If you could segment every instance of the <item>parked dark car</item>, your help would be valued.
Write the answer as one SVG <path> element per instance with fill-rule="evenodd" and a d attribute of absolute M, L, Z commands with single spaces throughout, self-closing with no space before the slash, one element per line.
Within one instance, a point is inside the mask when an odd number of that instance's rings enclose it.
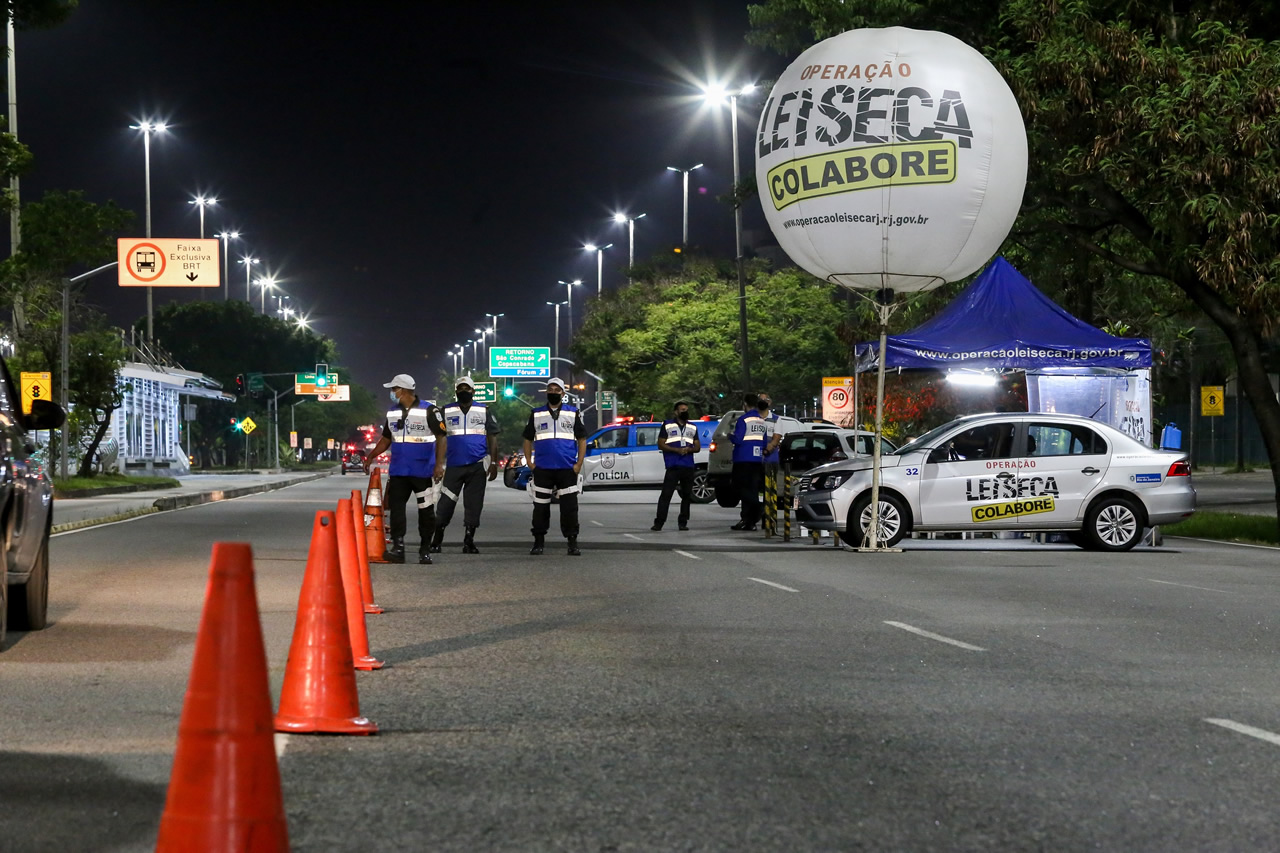
<path fill-rule="evenodd" d="M 0 358 L 0 430 L 3 434 L 3 444 L 0 448 L 0 518 L 4 525 L 6 569 L 0 581 L 0 649 L 8 626 L 18 630 L 38 630 L 46 627 L 49 577 L 49 540 L 52 518 L 53 489 L 49 471 L 36 455 L 27 435 L 28 431 L 58 429 L 66 419 L 62 408 L 47 400 L 33 400 L 31 414 L 22 413 L 20 386 L 15 384 L 6 364 Z"/>

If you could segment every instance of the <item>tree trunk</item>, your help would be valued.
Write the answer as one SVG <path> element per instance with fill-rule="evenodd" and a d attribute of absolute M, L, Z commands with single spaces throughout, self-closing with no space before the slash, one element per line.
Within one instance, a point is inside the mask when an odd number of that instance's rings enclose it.
<path fill-rule="evenodd" d="M 1188 270 L 1180 270 L 1173 279 L 1225 334 L 1235 356 L 1240 386 L 1249 402 L 1258 424 L 1269 461 L 1276 495 L 1280 500 L 1280 403 L 1271 387 L 1262 356 L 1261 338 L 1254 328 L 1213 290 L 1207 286 Z M 1277 529 L 1280 533 L 1280 516 L 1277 517 Z"/>
<path fill-rule="evenodd" d="M 78 477 L 88 478 L 93 476 L 93 460 L 99 446 L 111 422 L 111 417 L 114 407 L 105 411 L 101 421 L 97 422 L 97 430 L 92 442 L 83 454 L 77 474 Z"/>

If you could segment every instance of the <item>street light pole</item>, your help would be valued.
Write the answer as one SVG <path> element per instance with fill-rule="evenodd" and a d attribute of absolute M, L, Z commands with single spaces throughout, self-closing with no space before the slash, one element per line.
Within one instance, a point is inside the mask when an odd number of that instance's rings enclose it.
<path fill-rule="evenodd" d="M 240 234 L 236 231 L 224 231 L 215 234 L 222 242 L 224 257 L 222 274 L 223 278 L 224 294 L 224 302 L 228 300 L 229 296 L 229 269 L 227 269 L 229 262 L 229 244 L 230 240 L 239 238 Z"/>
<path fill-rule="evenodd" d="M 682 247 L 687 248 L 689 240 L 688 238 L 689 206 L 689 173 L 694 170 L 701 168 L 704 164 L 699 163 L 686 169 L 668 166 L 667 170 L 678 172 L 682 173 L 683 181 L 683 216 Z"/>
<path fill-rule="evenodd" d="M 166 129 L 166 125 L 162 123 L 152 123 L 144 121 L 137 125 L 130 125 L 131 129 L 137 129 L 143 131 L 144 141 L 144 178 L 145 200 L 145 237 L 149 239 L 152 237 L 150 164 L 150 137 L 152 132 L 162 132 Z M 148 343 L 154 343 L 153 328 L 153 288 L 149 284 L 146 289 L 147 313 L 147 335 Z"/>
<path fill-rule="evenodd" d="M 548 301 L 546 304 L 554 306 L 555 312 L 555 323 L 554 344 L 553 349 L 555 358 L 559 358 L 559 344 L 560 334 L 559 311 L 560 305 L 565 304 L 561 302 L 552 302 Z"/>
<path fill-rule="evenodd" d="M 206 206 L 216 205 L 218 199 L 214 198 L 206 198 L 202 196 L 197 196 L 193 199 L 188 201 L 188 203 L 197 206 L 199 211 L 200 231 L 200 238 L 204 240 L 205 234 L 205 210 Z"/>
<path fill-rule="evenodd" d="M 487 313 L 485 316 L 492 319 L 492 326 L 491 333 L 493 338 L 490 344 L 490 348 L 497 345 L 497 338 L 498 318 L 505 316 L 505 313 L 499 313 L 495 314 Z"/>
<path fill-rule="evenodd" d="M 268 289 L 274 289 L 275 285 L 275 277 L 267 276 L 262 278 L 257 279 L 254 283 L 260 285 L 260 313 L 265 316 L 265 296 Z"/>
<path fill-rule="evenodd" d="M 601 246 L 597 246 L 593 244 L 588 244 L 584 246 L 584 250 L 597 252 L 597 296 L 602 296 L 602 278 L 603 250 L 613 247 L 613 243 Z"/>
<path fill-rule="evenodd" d="M 748 345 L 746 297 L 742 244 L 742 216 L 740 192 L 740 157 L 738 137 L 737 102 L 738 92 L 730 95 L 733 156 L 733 192 L 734 204 L 736 263 L 739 293 L 739 341 L 741 354 L 742 390 L 745 394 L 751 386 L 750 365 Z"/>
<path fill-rule="evenodd" d="M 566 286 L 567 298 L 566 302 L 567 308 L 567 339 L 571 341 L 573 332 L 572 286 L 581 286 L 581 280 L 574 280 L 571 282 L 560 280 L 559 283 Z"/>
<path fill-rule="evenodd" d="M 623 213 L 618 213 L 614 215 L 614 221 L 620 224 L 624 222 L 628 224 L 629 238 L 628 284 L 632 282 L 630 272 L 634 265 L 634 229 L 636 220 L 646 217 L 647 213 L 643 213 L 633 217 L 629 217 Z"/>
<path fill-rule="evenodd" d="M 251 266 L 259 263 L 259 259 L 250 257 L 246 255 L 237 262 L 245 265 L 246 275 L 246 302 L 251 305 Z"/>

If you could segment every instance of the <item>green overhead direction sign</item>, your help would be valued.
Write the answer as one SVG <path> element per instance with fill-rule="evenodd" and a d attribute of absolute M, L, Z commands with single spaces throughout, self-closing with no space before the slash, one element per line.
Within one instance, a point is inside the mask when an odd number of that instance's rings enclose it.
<path fill-rule="evenodd" d="M 551 347 L 490 347 L 489 352 L 489 372 L 492 377 L 550 378 L 551 374 Z"/>
<path fill-rule="evenodd" d="M 314 395 L 331 393 L 338 382 L 338 374 L 334 373 L 319 374 L 313 373 L 295 373 L 295 393 L 301 395 Z"/>
<path fill-rule="evenodd" d="M 474 402 L 481 404 L 493 403 L 497 400 L 496 382 L 477 382 L 475 388 Z"/>

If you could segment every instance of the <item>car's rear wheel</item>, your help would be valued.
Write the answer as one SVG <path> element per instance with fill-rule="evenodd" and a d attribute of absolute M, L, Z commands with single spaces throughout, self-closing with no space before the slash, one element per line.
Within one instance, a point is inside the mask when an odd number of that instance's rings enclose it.
<path fill-rule="evenodd" d="M 1142 512 L 1132 499 L 1117 495 L 1100 498 L 1086 513 L 1083 533 L 1092 549 L 1114 552 L 1131 550 L 1141 539 L 1144 523 Z"/>
<path fill-rule="evenodd" d="M 710 480 L 705 467 L 699 467 L 695 473 L 691 489 L 693 502 L 700 504 L 707 504 L 716 498 L 717 490 Z"/>
<path fill-rule="evenodd" d="M 908 529 L 906 508 L 900 499 L 891 493 L 881 492 L 879 504 L 879 519 L 878 540 L 883 547 L 893 547 L 901 541 Z M 846 526 L 846 542 L 857 548 L 864 541 L 871 522 L 871 496 L 868 491 L 856 499 L 851 507 Z M 847 535 L 851 530 L 855 539 Z"/>
<path fill-rule="evenodd" d="M 47 532 L 26 583 L 11 590 L 9 596 L 9 605 L 13 610 L 12 623 L 15 630 L 42 630 L 47 624 L 48 577 L 49 573 L 49 546 Z"/>

